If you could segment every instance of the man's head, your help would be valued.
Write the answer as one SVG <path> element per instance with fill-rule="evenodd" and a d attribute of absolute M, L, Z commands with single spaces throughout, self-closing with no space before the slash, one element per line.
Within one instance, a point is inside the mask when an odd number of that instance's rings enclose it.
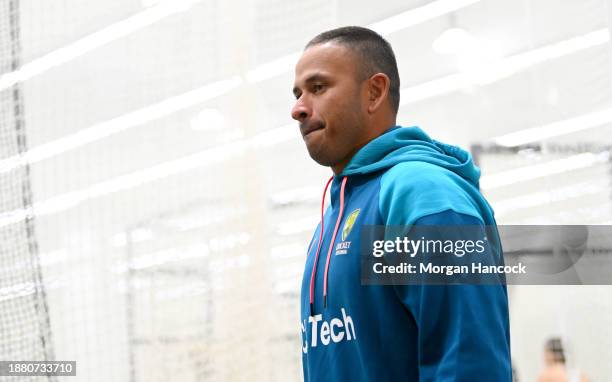
<path fill-rule="evenodd" d="M 300 122 L 300 129 L 310 155 L 314 160 L 323 165 L 332 167 L 335 173 L 339 173 L 358 150 L 369 141 L 379 135 L 394 124 L 399 104 L 399 76 L 395 56 L 389 43 L 376 33 L 368 29 L 359 27 L 344 27 L 321 33 L 309 42 L 296 66 L 294 87 L 293 91 L 297 100 L 291 114 L 294 119 Z"/>

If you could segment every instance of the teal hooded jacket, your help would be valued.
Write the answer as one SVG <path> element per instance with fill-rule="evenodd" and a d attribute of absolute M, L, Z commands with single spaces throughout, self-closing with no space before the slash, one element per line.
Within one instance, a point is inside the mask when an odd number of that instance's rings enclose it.
<path fill-rule="evenodd" d="M 325 209 L 308 248 L 301 293 L 301 320 L 303 373 L 305 381 L 511 381 L 510 343 L 507 293 L 505 285 L 362 285 L 362 237 L 362 231 L 369 226 L 424 226 L 431 225 L 496 227 L 493 210 L 479 191 L 480 170 L 475 166 L 469 153 L 457 147 L 433 140 L 419 128 L 395 126 L 360 149 L 342 172 L 328 180 L 323 197 L 331 189 L 331 204 Z M 501 262 L 501 246 L 497 244 L 488 254 L 492 263 Z"/>

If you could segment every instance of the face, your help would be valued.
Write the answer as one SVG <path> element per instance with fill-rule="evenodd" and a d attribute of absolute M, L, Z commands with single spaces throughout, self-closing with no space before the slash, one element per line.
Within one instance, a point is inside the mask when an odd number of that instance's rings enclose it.
<path fill-rule="evenodd" d="M 365 89 L 356 69 L 354 53 L 340 44 L 329 42 L 312 46 L 305 50 L 296 66 L 294 92 L 296 102 L 291 113 L 293 119 L 299 121 L 300 130 L 310 156 L 321 165 L 332 167 L 335 171 L 344 167 L 363 143 L 367 131 L 366 126 L 364 97 L 368 98 Z"/>
<path fill-rule="evenodd" d="M 549 366 L 554 364 L 555 363 L 555 359 L 554 355 L 550 350 L 546 349 L 545 348 L 544 355 L 544 359 L 545 365 Z"/>

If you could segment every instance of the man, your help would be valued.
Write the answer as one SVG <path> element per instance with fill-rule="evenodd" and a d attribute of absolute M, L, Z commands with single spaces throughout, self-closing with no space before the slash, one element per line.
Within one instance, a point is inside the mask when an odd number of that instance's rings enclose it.
<path fill-rule="evenodd" d="M 345 27 L 322 33 L 309 42 L 296 66 L 293 92 L 297 100 L 290 114 L 297 121 L 309 154 L 319 164 L 330 167 L 334 174 L 325 187 L 323 199 L 331 183 L 331 206 L 321 213 L 321 220 L 308 249 L 301 295 L 302 352 L 304 380 L 313 381 L 511 381 L 508 311 L 506 288 L 502 285 L 361 285 L 359 237 L 363 225 L 468 225 L 495 226 L 492 210 L 479 192 L 479 172 L 468 153 L 459 148 L 431 140 L 420 128 L 396 126 L 400 82 L 394 54 L 388 42 L 371 30 L 359 27 Z"/>

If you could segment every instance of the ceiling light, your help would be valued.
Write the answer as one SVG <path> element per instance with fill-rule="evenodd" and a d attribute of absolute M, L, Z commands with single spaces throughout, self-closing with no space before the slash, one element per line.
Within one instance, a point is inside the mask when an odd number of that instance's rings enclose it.
<path fill-rule="evenodd" d="M 0 76 L 0 91 L 45 72 L 53 67 L 61 65 L 109 43 L 121 38 L 174 14 L 188 10 L 193 5 L 203 0 L 174 0 L 172 1 L 163 1 L 159 4 L 146 9 L 121 21 L 117 22 L 67 45 L 24 64 L 16 70 Z"/>
<path fill-rule="evenodd" d="M 432 44 L 432 48 L 436 53 L 446 55 L 453 55 L 471 49 L 475 44 L 475 40 L 471 33 L 464 29 L 454 27 L 456 28 L 450 28 L 446 30 L 437 37 Z"/>
<path fill-rule="evenodd" d="M 500 136 L 492 139 L 495 143 L 502 146 L 511 147 L 523 145 L 528 143 L 540 141 L 551 138 L 581 131 L 606 124 L 612 122 L 612 108 L 602 110 L 580 116 L 526 129 Z"/>

